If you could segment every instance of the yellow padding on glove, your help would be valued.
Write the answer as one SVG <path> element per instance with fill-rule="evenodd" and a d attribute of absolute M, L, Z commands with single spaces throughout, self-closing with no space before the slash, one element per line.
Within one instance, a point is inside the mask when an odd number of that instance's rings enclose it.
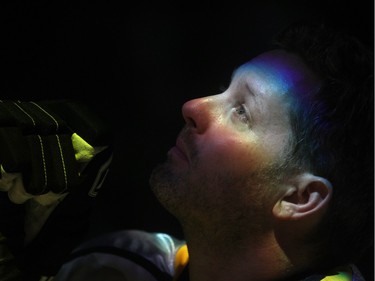
<path fill-rule="evenodd" d="M 352 281 L 351 267 L 341 267 L 339 268 L 337 268 L 337 270 L 334 274 L 327 276 L 320 281 Z"/>
<path fill-rule="evenodd" d="M 78 162 L 88 162 L 94 157 L 95 153 L 95 149 L 76 133 L 73 133 L 71 137 L 72 141 L 72 143 L 75 153 L 75 157 Z"/>

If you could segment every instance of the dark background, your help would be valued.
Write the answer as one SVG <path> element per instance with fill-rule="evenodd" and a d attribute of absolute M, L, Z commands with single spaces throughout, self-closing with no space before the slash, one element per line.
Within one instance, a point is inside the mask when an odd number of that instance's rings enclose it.
<path fill-rule="evenodd" d="M 373 1 L 341 1 L 337 0 L 315 1 L 249 1 L 244 5 L 235 1 L 206 5 L 187 2 L 168 4 L 116 1 L 9 1 L 1 11 L 1 97 L 26 100 L 73 98 L 86 102 L 111 125 L 115 133 L 115 158 L 107 180 L 98 197 L 92 219 L 89 237 L 114 230 L 128 228 L 140 228 L 153 231 L 165 231 L 178 237 L 182 235 L 177 223 L 155 200 L 148 187 L 148 177 L 152 168 L 165 158 L 166 151 L 173 145 L 176 136 L 183 123 L 180 111 L 183 102 L 194 97 L 217 93 L 228 85 L 232 71 L 241 64 L 268 48 L 272 37 L 284 26 L 293 21 L 308 18 L 323 20 L 337 27 L 345 29 L 373 48 L 374 21 L 373 16 Z M 369 256 L 368 264 L 373 265 L 373 258 Z"/>

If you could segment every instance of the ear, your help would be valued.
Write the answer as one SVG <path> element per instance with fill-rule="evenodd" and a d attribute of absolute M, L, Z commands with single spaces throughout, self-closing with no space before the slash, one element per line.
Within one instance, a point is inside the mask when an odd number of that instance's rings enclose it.
<path fill-rule="evenodd" d="M 277 218 L 284 220 L 298 220 L 304 218 L 311 217 L 311 215 L 319 213 L 326 209 L 332 195 L 332 184 L 326 179 L 309 173 L 305 173 L 297 176 L 287 188 L 285 192 L 278 202 L 274 206 L 273 211 L 273 215 Z"/>

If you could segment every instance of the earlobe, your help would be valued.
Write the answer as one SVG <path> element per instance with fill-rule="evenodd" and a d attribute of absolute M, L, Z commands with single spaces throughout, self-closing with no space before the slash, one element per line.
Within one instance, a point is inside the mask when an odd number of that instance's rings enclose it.
<path fill-rule="evenodd" d="M 295 178 L 289 188 L 284 195 L 274 206 L 273 211 L 274 216 L 282 220 L 298 220 L 321 212 L 328 206 L 332 193 L 332 184 L 326 179 L 309 173 L 305 173 Z"/>

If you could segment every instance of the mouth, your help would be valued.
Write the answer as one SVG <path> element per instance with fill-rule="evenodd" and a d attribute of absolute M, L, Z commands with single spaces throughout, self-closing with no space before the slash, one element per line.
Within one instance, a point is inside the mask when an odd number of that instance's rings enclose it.
<path fill-rule="evenodd" d="M 171 149 L 171 152 L 175 154 L 180 158 L 187 162 L 189 160 L 185 152 L 186 151 L 184 145 L 184 144 L 180 137 L 178 138 L 177 138 L 175 146 Z"/>

